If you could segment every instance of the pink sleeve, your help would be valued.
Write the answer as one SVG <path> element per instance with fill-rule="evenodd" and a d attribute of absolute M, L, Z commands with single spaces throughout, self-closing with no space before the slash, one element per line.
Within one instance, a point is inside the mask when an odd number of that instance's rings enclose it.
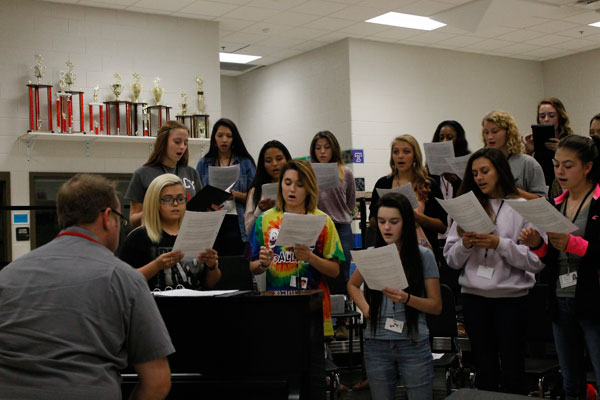
<path fill-rule="evenodd" d="M 544 242 L 541 247 L 535 250 L 532 250 L 533 253 L 537 255 L 540 259 L 546 255 L 548 250 L 548 245 Z"/>
<path fill-rule="evenodd" d="M 569 234 L 569 239 L 565 250 L 567 253 L 571 253 L 582 257 L 586 254 L 589 242 L 582 237 L 576 236 Z"/>

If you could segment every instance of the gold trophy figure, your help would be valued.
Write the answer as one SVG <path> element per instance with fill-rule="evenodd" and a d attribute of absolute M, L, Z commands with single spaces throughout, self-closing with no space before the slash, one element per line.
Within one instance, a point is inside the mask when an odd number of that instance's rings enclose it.
<path fill-rule="evenodd" d="M 197 89 L 197 104 L 198 110 L 200 114 L 204 114 L 205 112 L 205 102 L 203 88 L 203 79 L 199 77 L 196 77 Z"/>
<path fill-rule="evenodd" d="M 181 113 L 182 115 L 186 115 L 187 114 L 188 104 L 188 97 L 186 93 L 182 91 L 181 96 L 183 100 L 181 104 L 180 105 L 181 109 Z"/>
<path fill-rule="evenodd" d="M 131 88 L 133 96 L 133 100 L 134 104 L 139 102 L 139 97 L 142 89 L 142 85 L 140 82 L 140 75 L 137 73 L 133 73 L 133 78 L 135 79 L 135 83 L 131 84 Z"/>
<path fill-rule="evenodd" d="M 64 79 L 66 84 L 69 91 L 71 91 L 72 85 L 74 84 L 76 77 L 76 75 L 73 70 L 74 70 L 74 66 L 70 60 L 66 62 L 68 69 L 68 70 L 64 75 Z"/>
<path fill-rule="evenodd" d="M 121 83 L 121 77 L 117 72 L 113 75 L 115 79 L 116 77 L 116 82 L 111 85 L 113 92 L 114 93 L 116 97 L 116 101 L 120 101 L 119 97 L 122 92 L 123 88 L 123 86 Z"/>
<path fill-rule="evenodd" d="M 35 54 L 34 56 L 36 60 L 36 65 L 32 66 L 33 71 L 34 75 L 37 79 L 37 84 L 39 85 L 44 74 L 46 69 L 46 67 L 42 65 L 43 59 L 42 55 L 38 54 Z"/>
<path fill-rule="evenodd" d="M 99 92 L 100 88 L 99 85 L 96 85 L 93 89 L 93 101 L 94 103 L 98 103 L 99 96 Z"/>
<path fill-rule="evenodd" d="M 152 91 L 154 96 L 154 99 L 156 103 L 156 105 L 160 105 L 160 101 L 163 94 L 163 88 L 159 87 L 160 78 L 156 77 L 154 80 L 154 85 L 155 85 Z"/>

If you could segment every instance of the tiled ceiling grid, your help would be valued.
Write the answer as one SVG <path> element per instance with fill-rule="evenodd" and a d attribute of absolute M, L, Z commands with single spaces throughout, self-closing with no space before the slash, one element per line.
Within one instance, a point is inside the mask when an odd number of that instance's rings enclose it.
<path fill-rule="evenodd" d="M 220 46 L 226 51 L 263 56 L 254 64 L 267 65 L 348 37 L 447 49 L 541 61 L 589 50 L 600 47 L 600 28 L 590 27 L 589 23 L 600 21 L 600 1 L 587 5 L 578 4 L 576 0 L 214 0 L 210 1 L 200 0 L 47 0 L 56 2 L 168 15 L 220 22 Z M 363 21 L 389 11 L 393 11 L 431 17 L 449 24 L 432 32 L 373 24 Z"/>

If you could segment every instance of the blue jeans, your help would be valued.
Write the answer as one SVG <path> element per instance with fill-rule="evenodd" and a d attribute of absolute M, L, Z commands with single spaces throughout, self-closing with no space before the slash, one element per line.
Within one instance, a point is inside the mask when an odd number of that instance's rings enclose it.
<path fill-rule="evenodd" d="M 394 400 L 398 374 L 400 372 L 406 388 L 409 400 L 431 400 L 433 384 L 433 362 L 429 340 L 426 338 L 418 341 L 404 340 L 389 340 L 367 339 L 364 346 L 365 355 L 364 356 L 366 368 L 372 399 L 377 400 Z"/>
<path fill-rule="evenodd" d="M 556 348 L 563 377 L 563 387 L 566 400 L 586 398 L 586 372 L 584 354 L 584 346 L 586 346 L 595 372 L 597 385 L 600 385 L 600 320 L 579 320 L 575 315 L 575 304 L 574 299 L 558 297 L 557 301 L 558 309 L 557 319 L 553 323 L 553 330 Z"/>

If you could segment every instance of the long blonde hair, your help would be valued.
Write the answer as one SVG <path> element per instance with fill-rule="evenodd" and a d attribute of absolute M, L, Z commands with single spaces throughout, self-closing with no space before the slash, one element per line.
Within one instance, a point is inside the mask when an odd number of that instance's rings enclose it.
<path fill-rule="evenodd" d="M 524 150 L 524 146 L 522 142 L 520 133 L 516 123 L 512 116 L 506 112 L 498 110 L 493 110 L 482 119 L 482 129 L 484 125 L 486 121 L 494 123 L 501 129 L 506 130 L 507 139 L 507 147 L 509 154 L 521 154 Z M 485 145 L 486 144 L 483 129 L 482 130 L 482 138 Z"/>
<path fill-rule="evenodd" d="M 390 177 L 397 175 L 398 171 L 393 159 L 393 148 L 396 143 L 400 141 L 407 143 L 412 147 L 414 155 L 412 169 L 413 167 L 413 178 L 412 187 L 420 201 L 426 201 L 430 192 L 430 182 L 429 182 L 427 169 L 423 166 L 423 158 L 417 140 L 412 135 L 406 134 L 394 138 L 391 144 L 390 163 L 391 171 Z"/>
<path fill-rule="evenodd" d="M 313 213 L 317 208 L 318 200 L 319 198 L 317 180 L 313 170 L 309 163 L 303 160 L 289 160 L 284 166 L 281 171 L 280 175 L 275 208 L 280 211 L 285 211 L 285 203 L 282 192 L 283 180 L 285 173 L 289 170 L 297 170 L 298 178 L 304 185 L 306 191 L 305 208 L 307 213 Z"/>
<path fill-rule="evenodd" d="M 146 229 L 148 236 L 153 243 L 159 243 L 162 235 L 162 225 L 160 215 L 160 192 L 166 187 L 176 185 L 181 185 L 183 189 L 184 187 L 183 183 L 179 177 L 173 174 L 162 174 L 154 179 L 149 186 L 147 190 L 144 198 L 142 207 L 143 211 L 142 218 L 142 224 Z M 180 226 L 182 221 L 184 213 L 183 212 L 178 222 Z"/>

